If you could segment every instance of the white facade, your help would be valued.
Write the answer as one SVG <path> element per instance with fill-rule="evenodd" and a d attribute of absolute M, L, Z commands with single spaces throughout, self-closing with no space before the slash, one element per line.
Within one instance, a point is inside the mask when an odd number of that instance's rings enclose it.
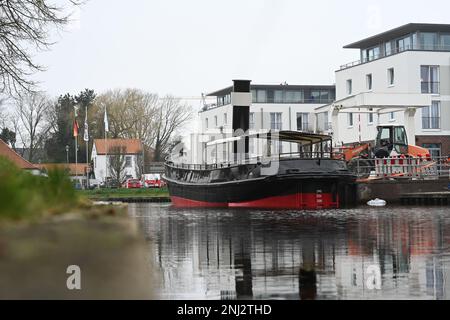
<path fill-rule="evenodd" d="M 387 57 L 351 68 L 336 72 L 336 100 L 338 101 L 352 95 L 368 92 L 379 93 L 387 99 L 394 99 L 397 94 L 421 95 L 421 66 L 437 66 L 439 71 L 440 94 L 431 94 L 431 100 L 440 104 L 440 128 L 424 128 L 421 123 L 425 112 L 422 108 L 416 111 L 415 122 L 415 135 L 450 135 L 450 52 L 406 51 L 393 56 Z M 362 113 L 358 114 L 356 109 L 353 115 L 353 125 L 349 124 L 348 114 L 339 114 L 339 121 L 341 125 L 339 129 L 339 141 L 346 143 L 356 142 L 359 135 L 359 124 L 361 127 L 362 141 L 370 141 L 375 137 L 377 123 L 387 123 L 404 124 L 404 113 L 399 107 L 397 112 L 379 115 L 375 114 L 370 118 L 369 113 Z M 393 85 L 389 84 L 388 69 L 394 70 L 395 79 Z M 347 83 L 350 79 L 352 83 L 352 94 L 347 93 Z M 372 90 L 369 90 L 367 80 L 369 74 L 372 78 Z"/>
<path fill-rule="evenodd" d="M 426 25 L 427 30 L 426 35 L 417 30 L 412 31 L 415 25 L 407 25 L 374 37 L 375 39 L 368 38 L 348 47 L 360 49 L 362 60 L 342 67 L 336 73 L 336 103 L 328 108 L 318 108 L 316 112 L 320 131 L 324 131 L 326 122 L 335 136 L 334 140 L 346 144 L 361 141 L 373 141 L 376 135 L 376 124 L 401 124 L 413 129 L 408 139 L 410 144 L 422 145 L 433 143 L 442 147 L 441 154 L 449 152 L 448 148 L 450 132 L 450 46 L 444 45 L 450 37 L 450 30 L 448 34 L 438 31 L 443 26 L 435 26 L 436 32 L 430 32 L 434 25 Z M 339 112 L 337 123 L 333 123 L 333 109 L 334 105 L 347 104 L 352 100 L 360 100 L 362 108 L 345 109 Z M 402 47 L 398 38 L 411 38 L 410 46 Z M 413 123 L 406 122 L 405 113 L 408 109 L 414 118 Z M 432 46 L 428 45 L 427 38 L 435 34 L 435 42 Z M 408 35 L 398 37 L 403 28 Z M 373 56 L 373 47 L 378 48 Z M 416 28 L 425 28 L 419 24 Z M 450 25 L 444 28 L 450 29 Z"/>
<path fill-rule="evenodd" d="M 93 163 L 94 173 L 97 180 L 101 182 L 105 182 L 107 177 L 111 177 L 110 167 L 108 165 L 110 157 L 109 155 L 101 154 L 97 154 L 97 150 L 95 142 L 93 148 L 91 155 L 91 159 Z M 125 154 L 125 163 L 126 161 L 124 172 L 124 176 L 135 179 L 140 178 L 138 175 L 139 170 L 138 169 L 138 154 Z"/>
<path fill-rule="evenodd" d="M 328 103 L 334 100 L 335 92 L 334 86 L 289 86 L 291 85 L 276 86 L 252 85 L 253 102 L 247 101 L 250 106 L 250 132 L 256 130 L 267 129 L 286 130 L 290 131 L 315 132 L 315 109 Z M 200 112 L 201 132 L 207 134 L 216 134 L 215 139 L 230 137 L 232 133 L 233 105 L 240 105 L 232 95 L 224 91 L 210 95 L 218 97 L 218 106 L 210 107 Z M 217 147 L 217 151 L 212 150 L 207 157 L 209 162 L 224 162 L 228 161 L 227 156 L 230 150 L 230 146 L 225 145 Z M 284 143 L 280 149 L 281 153 L 296 152 L 297 147 L 292 144 Z M 256 156 L 259 152 L 258 147 L 255 142 L 250 141 L 250 156 Z M 276 92 L 280 97 L 269 97 Z M 261 100 L 261 91 L 266 92 Z M 319 98 L 320 93 L 323 93 L 323 99 Z M 288 102 L 290 98 L 292 102 Z"/>

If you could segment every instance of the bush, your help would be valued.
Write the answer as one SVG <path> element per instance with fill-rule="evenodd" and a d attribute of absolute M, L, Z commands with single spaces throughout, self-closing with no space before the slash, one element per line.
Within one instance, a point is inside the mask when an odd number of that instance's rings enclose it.
<path fill-rule="evenodd" d="M 19 219 L 39 217 L 48 214 L 55 214 L 62 213 L 72 208 L 78 204 L 78 198 L 71 181 L 69 177 L 64 171 L 55 169 L 49 172 L 47 176 L 36 176 L 18 168 L 12 163 L 6 159 L 0 157 L 0 220 L 5 219 Z"/>

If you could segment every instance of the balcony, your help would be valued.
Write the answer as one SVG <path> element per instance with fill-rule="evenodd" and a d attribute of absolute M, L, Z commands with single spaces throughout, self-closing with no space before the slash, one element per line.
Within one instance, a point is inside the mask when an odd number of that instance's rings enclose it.
<path fill-rule="evenodd" d="M 374 61 L 397 54 L 408 51 L 429 51 L 446 52 L 450 52 L 450 45 L 426 45 L 420 44 L 422 45 L 417 45 L 400 47 L 396 48 L 385 53 L 380 53 L 380 54 L 367 57 L 361 60 L 354 61 L 340 66 L 340 70 L 344 70 L 360 65 Z"/>
<path fill-rule="evenodd" d="M 422 117 L 422 129 L 441 129 L 441 118 L 439 117 Z"/>

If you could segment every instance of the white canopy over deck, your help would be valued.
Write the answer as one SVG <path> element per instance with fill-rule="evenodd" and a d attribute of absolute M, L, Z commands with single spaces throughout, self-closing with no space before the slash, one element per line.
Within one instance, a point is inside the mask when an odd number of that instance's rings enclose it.
<path fill-rule="evenodd" d="M 430 94 L 391 93 L 384 93 L 364 92 L 359 94 L 353 95 L 337 101 L 329 105 L 322 106 L 315 109 L 316 120 L 315 122 L 317 126 L 317 114 L 324 112 L 331 112 L 331 122 L 334 137 L 339 138 L 339 130 L 338 115 L 341 113 L 371 113 L 379 115 L 394 112 L 404 112 L 405 126 L 409 141 L 415 141 L 415 124 L 414 119 L 417 109 L 432 105 Z"/>

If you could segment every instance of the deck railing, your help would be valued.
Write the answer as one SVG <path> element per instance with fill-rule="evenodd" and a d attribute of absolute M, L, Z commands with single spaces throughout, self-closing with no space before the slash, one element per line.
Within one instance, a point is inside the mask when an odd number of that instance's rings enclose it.
<path fill-rule="evenodd" d="M 243 165 L 256 164 L 267 164 L 274 161 L 293 160 L 298 159 L 302 160 L 313 159 L 334 159 L 336 154 L 328 151 L 300 151 L 294 152 L 275 154 L 270 156 L 263 156 L 251 157 L 243 159 L 238 159 L 231 161 L 227 161 L 210 164 L 195 164 L 177 163 L 173 161 L 167 160 L 166 165 L 178 169 L 193 170 L 214 170 L 223 168 L 234 167 Z"/>
<path fill-rule="evenodd" d="M 340 70 L 344 70 L 356 66 L 377 60 L 400 53 L 408 51 L 434 51 L 443 52 L 450 51 L 450 45 L 430 45 L 418 44 L 416 45 L 408 45 L 399 47 L 391 50 L 387 52 L 374 55 L 367 57 L 365 57 L 361 60 L 354 61 L 340 66 Z"/>

